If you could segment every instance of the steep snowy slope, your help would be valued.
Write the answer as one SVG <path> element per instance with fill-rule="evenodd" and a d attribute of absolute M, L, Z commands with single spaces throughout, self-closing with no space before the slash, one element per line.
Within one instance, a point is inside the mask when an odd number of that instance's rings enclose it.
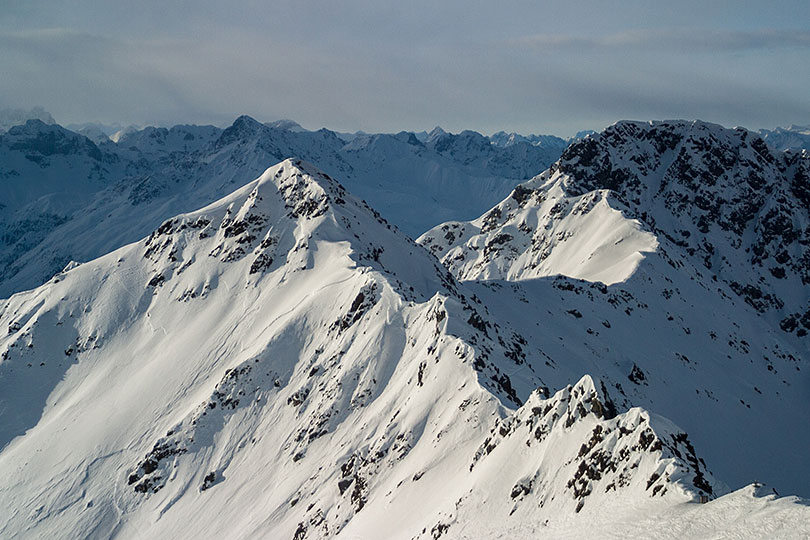
<path fill-rule="evenodd" d="M 2 217 L 6 232 L 0 240 L 0 256 L 4 262 L 0 282 L 0 297 L 41 284 L 71 260 L 89 260 L 146 235 L 168 217 L 203 206 L 257 177 L 269 163 L 292 157 L 304 158 L 345 181 L 350 190 L 370 202 L 407 233 L 416 236 L 434 224 L 450 219 L 472 218 L 506 195 L 515 184 L 537 173 L 559 156 L 561 148 L 549 149 L 526 143 L 499 149 L 489 145 L 440 153 L 419 142 L 412 134 L 358 136 L 348 144 L 328 129 L 310 132 L 286 121 L 264 126 L 245 115 L 224 131 L 210 126 L 176 126 L 170 129 L 150 128 L 124 133 L 96 145 L 83 137 L 55 126 L 33 123 L 0 140 L 0 174 L 11 178 L 5 187 L 20 185 L 25 207 L 10 196 L 1 201 L 9 208 Z M 55 157 L 46 142 L 54 139 L 56 132 L 61 140 L 71 141 L 72 152 Z M 88 147 L 89 158 L 75 150 Z"/>
<path fill-rule="evenodd" d="M 611 283 L 629 276 L 642 253 L 654 250 L 656 243 L 665 239 L 708 279 L 724 281 L 754 309 L 779 322 L 784 330 L 804 336 L 810 328 L 810 154 L 774 152 L 749 131 L 696 122 L 677 121 L 648 123 L 622 122 L 568 147 L 557 164 L 533 180 L 515 190 L 511 196 L 473 223 L 447 223 L 422 236 L 422 241 L 464 280 L 479 277 L 528 278 L 558 273 Z M 603 275 L 598 273 L 612 263 L 619 265 Z M 601 222 L 607 227 L 600 233 L 595 230 Z"/>
<path fill-rule="evenodd" d="M 494 538 L 509 530 L 583 529 L 608 510 L 647 517 L 676 511 L 686 519 L 696 514 L 720 527 L 731 526 L 735 513 L 715 513 L 694 503 L 700 495 L 723 493 L 685 433 L 664 419 L 640 409 L 621 407 L 617 392 L 594 377 L 577 375 L 554 393 L 537 388 L 523 340 L 508 322 L 496 323 L 479 300 L 424 251 L 329 178 L 303 163 L 289 160 L 269 169 L 258 179 L 208 207 L 166 221 L 146 239 L 61 273 L 43 286 L 0 303 L 0 324 L 9 330 L 0 339 L 0 507 L 9 509 L 0 527 L 2 538 L 91 537 L 322 538 L 418 538 L 459 537 L 487 529 Z M 710 503 L 747 509 L 769 528 L 783 518 L 797 521 L 796 537 L 807 533 L 807 507 L 792 500 L 771 501 L 738 492 Z"/>
<path fill-rule="evenodd" d="M 568 148 L 558 163 L 535 179 L 516 188 L 508 198 L 474 222 L 442 224 L 419 239 L 462 280 L 493 280 L 469 284 L 498 321 L 510 323 L 526 340 L 525 351 L 534 349 L 541 359 L 526 361 L 549 387 L 557 387 L 574 373 L 589 372 L 617 390 L 625 406 L 639 405 L 661 413 L 687 429 L 720 476 L 735 488 L 760 479 L 793 493 L 810 494 L 810 466 L 800 450 L 810 444 L 810 429 L 802 414 L 810 405 L 807 331 L 810 224 L 806 202 L 808 155 L 774 153 L 748 132 L 699 123 L 675 122 L 643 124 L 625 121 Z"/>
<path fill-rule="evenodd" d="M 538 177 L 517 187 L 510 196 L 480 218 L 470 223 L 452 222 L 443 224 L 421 236 L 420 241 L 442 260 L 461 279 L 487 279 L 494 278 L 523 279 L 558 274 L 612 284 L 628 279 L 645 252 L 654 251 L 658 243 L 654 235 L 642 229 L 639 222 L 627 219 L 618 208 L 623 207 L 609 201 L 610 193 L 604 189 L 584 195 L 569 196 L 557 177 L 549 181 L 550 173 L 545 172 Z"/>

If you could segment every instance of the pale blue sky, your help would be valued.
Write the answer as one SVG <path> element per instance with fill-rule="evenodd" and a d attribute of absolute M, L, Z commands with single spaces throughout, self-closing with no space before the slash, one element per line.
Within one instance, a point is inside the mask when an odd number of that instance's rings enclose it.
<path fill-rule="evenodd" d="M 213 0 L 116 2 L 92 0 L 0 0 L 0 106 L 27 107 L 42 105 L 62 123 L 93 121 L 147 124 L 204 123 L 226 124 L 243 112 L 263 121 L 289 117 L 309 128 L 376 131 L 421 130 L 438 125 L 453 131 L 467 128 L 489 133 L 500 130 L 570 135 L 581 129 L 599 129 L 619 119 L 699 118 L 724 124 L 759 128 L 794 123 L 810 125 L 810 5 L 805 1 L 739 2 L 697 1 L 450 1 L 249 1 L 229 3 Z"/>

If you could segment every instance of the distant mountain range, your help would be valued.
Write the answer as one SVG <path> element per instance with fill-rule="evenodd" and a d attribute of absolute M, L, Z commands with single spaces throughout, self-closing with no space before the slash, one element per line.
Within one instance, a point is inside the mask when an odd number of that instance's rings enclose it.
<path fill-rule="evenodd" d="M 802 126 L 792 125 L 785 128 L 777 128 L 774 130 L 768 130 L 762 129 L 758 131 L 760 135 L 767 144 L 772 147 L 779 150 L 799 150 L 801 149 L 810 150 L 810 126 Z"/>
<path fill-rule="evenodd" d="M 33 119 L 0 135 L 0 290 L 0 297 L 42 283 L 72 260 L 86 261 L 137 239 L 174 214 L 200 207 L 258 176 L 270 164 L 293 156 L 308 160 L 330 174 L 342 178 L 347 187 L 386 214 L 389 220 L 412 237 L 445 220 L 472 218 L 506 195 L 516 184 L 540 172 L 558 158 L 567 142 L 550 136 L 538 141 L 517 141 L 500 145 L 471 130 L 454 135 L 435 128 L 422 142 L 414 133 L 384 134 L 357 134 L 348 141 L 330 130 L 307 131 L 289 120 L 264 125 L 244 115 L 225 130 L 210 126 L 181 126 L 118 131 L 113 142 L 97 129 L 96 137 L 85 126 L 85 135 Z"/>

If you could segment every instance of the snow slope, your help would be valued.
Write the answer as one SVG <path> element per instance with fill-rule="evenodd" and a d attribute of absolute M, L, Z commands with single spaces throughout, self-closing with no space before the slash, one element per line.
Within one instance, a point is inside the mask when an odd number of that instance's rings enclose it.
<path fill-rule="evenodd" d="M 559 274 L 611 284 L 623 281 L 633 273 L 644 253 L 654 251 L 657 246 L 656 236 L 642 229 L 638 221 L 630 220 L 609 201 L 610 193 L 606 190 L 595 191 L 584 196 L 569 196 L 556 177 L 549 181 L 550 173 L 546 172 L 538 177 L 517 187 L 510 196 L 480 218 L 470 223 L 456 222 L 445 223 L 422 236 L 420 241 L 438 256 L 461 279 L 487 279 L 492 278 L 523 279 Z"/>
<path fill-rule="evenodd" d="M 643 253 L 654 250 L 656 243 L 667 240 L 671 250 L 685 257 L 705 278 L 725 282 L 752 307 L 790 332 L 806 335 L 810 322 L 810 154 L 772 151 L 761 139 L 740 128 L 732 130 L 701 122 L 672 121 L 668 122 L 621 122 L 596 135 L 571 145 L 550 169 L 514 191 L 510 197 L 472 223 L 447 223 L 423 235 L 421 240 L 463 279 L 496 277 L 521 279 L 558 273 L 610 283 L 623 280 L 632 273 Z M 600 276 L 598 269 L 618 265 Z M 608 224 L 602 232 L 597 230 L 600 223 Z"/>
<path fill-rule="evenodd" d="M 143 237 L 169 217 L 204 206 L 254 179 L 270 164 L 293 156 L 306 159 L 332 175 L 342 178 L 352 192 L 371 202 L 404 231 L 414 237 L 442 220 L 472 218 L 508 193 L 514 185 L 546 168 L 563 150 L 524 143 L 498 149 L 478 134 L 445 135 L 433 145 L 420 142 L 411 134 L 357 136 L 349 144 L 327 129 L 311 133 L 288 121 L 264 125 L 244 115 L 225 131 L 211 126 L 180 126 L 129 131 L 108 139 L 98 136 L 95 142 L 59 127 L 32 122 L 0 137 L 0 175 L 5 178 L 0 221 L 4 233 L 0 237 L 0 297 L 41 284 L 71 260 L 87 261 Z M 461 144 L 469 139 L 481 143 L 467 147 Z"/>
<path fill-rule="evenodd" d="M 499 320 L 479 296 L 489 286 L 458 283 L 435 259 L 329 177 L 300 161 L 287 160 L 267 170 L 261 177 L 207 207 L 167 220 L 146 238 L 90 262 L 69 267 L 46 284 L 0 302 L 0 325 L 8 331 L 0 340 L 0 507 L 10 509 L 0 525 L 2 538 L 97 537 L 378 538 L 500 537 L 549 529 L 580 538 L 597 522 L 608 532 L 637 527 L 666 515 L 673 529 L 698 538 L 706 528 L 733 528 L 740 511 L 757 519 L 757 526 L 774 528 L 788 522 L 796 539 L 808 534 L 806 502 L 788 498 L 773 500 L 748 490 L 728 495 L 700 458 L 701 446 L 670 422 L 641 408 L 627 407 L 620 391 L 583 371 L 552 392 L 535 384 L 542 368 L 533 349 L 508 320 Z M 694 504 L 702 493 L 716 499 L 707 505 Z M 636 519 L 617 524 L 610 514 Z M 648 524 L 663 538 L 670 530 Z"/>
<path fill-rule="evenodd" d="M 747 132 L 697 122 L 621 123 L 569 147 L 554 167 L 515 189 L 509 197 L 475 221 L 443 224 L 419 238 L 459 278 L 467 281 L 498 322 L 511 325 L 543 359 L 528 362 L 545 384 L 557 388 L 576 373 L 590 373 L 617 390 L 625 406 L 639 405 L 667 416 L 688 431 L 720 477 L 735 488 L 762 479 L 790 493 L 809 495 L 810 467 L 801 452 L 810 442 L 810 428 L 803 418 L 809 395 L 807 330 L 810 290 L 807 273 L 810 224 L 806 199 L 808 155 L 775 153 Z"/>

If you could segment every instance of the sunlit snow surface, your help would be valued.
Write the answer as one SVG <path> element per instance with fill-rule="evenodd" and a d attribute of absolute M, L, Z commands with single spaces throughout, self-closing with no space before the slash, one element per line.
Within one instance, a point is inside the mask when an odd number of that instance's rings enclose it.
<path fill-rule="evenodd" d="M 70 260 L 87 261 L 144 237 L 168 218 L 203 207 L 255 179 L 269 165 L 294 156 L 312 163 L 340 180 L 354 195 L 366 200 L 412 238 L 430 227 L 447 220 L 472 218 L 502 198 L 518 183 L 537 174 L 557 159 L 565 146 L 565 140 L 545 136 L 536 141 L 520 140 L 497 145 L 478 133 L 467 131 L 454 135 L 435 129 L 427 140 L 419 140 L 413 133 L 385 134 L 355 134 L 348 142 L 330 130 L 306 131 L 287 121 L 264 125 L 244 115 L 226 129 L 191 125 L 123 131 L 113 138 L 94 141 L 59 126 L 34 120 L 0 135 L 0 297 L 42 284 Z"/>
<path fill-rule="evenodd" d="M 608 283 L 555 276 L 551 266 L 532 276 L 509 273 L 512 261 L 493 256 L 482 268 L 486 279 L 459 281 L 433 257 L 332 180 L 305 163 L 288 159 L 214 204 L 164 222 L 147 238 L 60 274 L 41 287 L 0 302 L 0 469 L 0 538 L 150 537 L 231 538 L 628 538 L 806 538 L 810 532 L 807 501 L 772 493 L 803 493 L 810 475 L 803 449 L 808 447 L 806 345 L 744 302 L 723 280 L 713 281 L 685 254 L 593 190 L 594 209 L 614 225 L 605 230 L 573 210 L 588 194 L 569 195 L 558 232 L 571 231 L 570 244 L 584 246 L 555 260 L 572 274 Z M 515 206 L 490 225 L 496 230 Z M 744 487 L 755 480 L 768 482 L 763 488 Z M 527 201 L 521 216 L 533 214 Z"/>
<path fill-rule="evenodd" d="M 801 419 L 810 386 L 806 331 L 796 321 L 804 315 L 810 327 L 810 216 L 804 202 L 810 193 L 807 154 L 774 152 L 749 132 L 698 122 L 622 122 L 569 147 L 558 163 L 531 181 L 517 187 L 509 197 L 474 221 L 446 223 L 427 232 L 417 240 L 439 257 L 454 274 L 474 288 L 498 321 L 507 321 L 551 359 L 541 376 L 545 384 L 556 389 L 575 372 L 594 374 L 622 387 L 618 396 L 669 417 L 695 437 L 718 476 L 737 488 L 756 480 L 771 482 L 793 493 L 808 495 L 810 464 L 801 454 L 810 441 L 810 427 Z M 768 466 L 775 459 L 785 467 Z"/>

